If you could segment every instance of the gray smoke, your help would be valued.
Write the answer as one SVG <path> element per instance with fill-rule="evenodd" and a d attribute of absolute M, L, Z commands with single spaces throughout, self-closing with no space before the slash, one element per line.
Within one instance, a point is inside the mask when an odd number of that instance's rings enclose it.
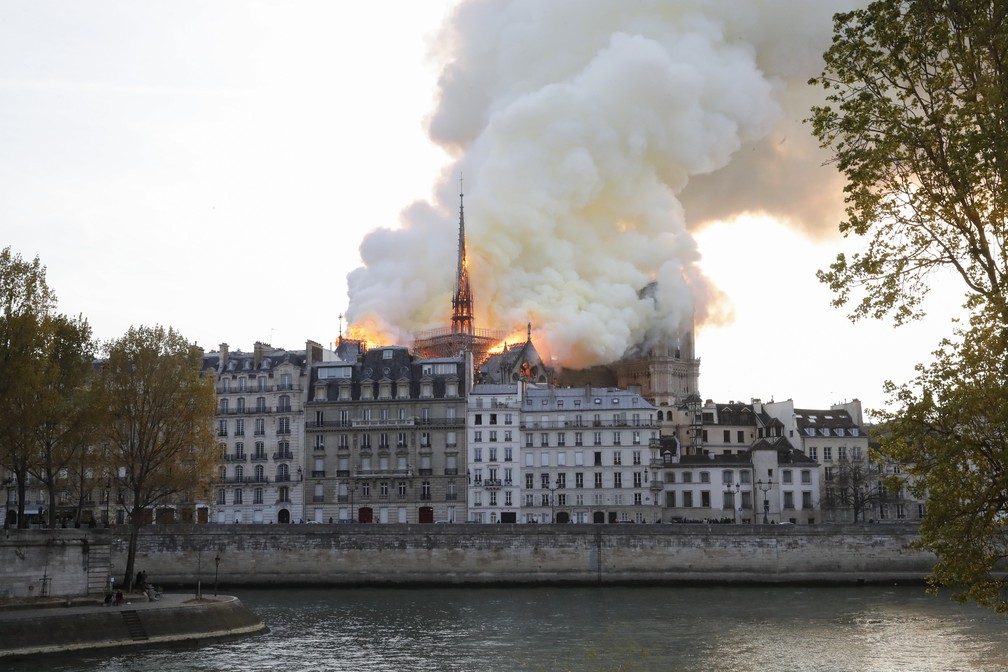
<path fill-rule="evenodd" d="M 361 243 L 363 266 L 349 274 L 350 322 L 404 344 L 416 330 L 447 325 L 455 263 L 459 175 L 464 175 L 466 225 L 478 326 L 521 331 L 531 321 L 537 339 L 567 367 L 609 362 L 663 334 L 676 334 L 706 320 L 726 319 L 726 303 L 702 272 L 701 254 L 690 232 L 707 221 L 766 212 L 811 232 L 836 225 L 841 193 L 832 169 L 820 166 L 825 158 L 802 123 L 812 99 L 806 81 L 818 72 L 832 31 L 831 15 L 853 3 L 828 0 L 691 0 L 674 2 L 594 0 L 476 0 L 460 4 L 437 40 L 435 55 L 443 64 L 437 105 L 429 120 L 430 135 L 457 159 L 439 180 L 434 204 L 415 203 L 404 211 L 400 228 L 375 230 Z M 639 290 L 657 281 L 654 293 Z"/>

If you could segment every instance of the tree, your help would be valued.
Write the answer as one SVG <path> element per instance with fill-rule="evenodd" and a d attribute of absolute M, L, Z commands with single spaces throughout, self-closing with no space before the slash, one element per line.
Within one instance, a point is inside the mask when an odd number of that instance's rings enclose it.
<path fill-rule="evenodd" d="M 1004 466 L 1008 405 L 1006 350 L 1008 327 L 1006 212 L 1008 204 L 1008 3 L 991 0 L 879 0 L 862 9 L 834 16 L 834 38 L 820 76 L 810 81 L 827 91 L 826 104 L 813 108 L 810 122 L 822 146 L 833 150 L 835 163 L 846 178 L 846 218 L 839 228 L 844 235 L 865 238 L 867 250 L 848 256 L 840 254 L 830 268 L 817 276 L 835 292 L 834 306 L 851 306 L 851 319 L 891 316 L 897 325 L 922 315 L 922 301 L 934 279 L 948 275 L 960 279 L 970 320 L 953 341 L 943 341 L 931 364 L 918 366 L 918 378 L 903 387 L 887 384 L 895 410 L 883 414 L 893 432 L 882 444 L 881 453 L 910 469 L 906 484 L 917 496 L 927 494 L 927 510 L 921 528 L 921 546 L 938 554 L 931 587 L 956 586 L 958 596 L 1003 610 L 1008 607 L 991 572 L 1004 559 L 1008 494 Z"/>
<path fill-rule="evenodd" d="M 81 317 L 73 319 L 58 315 L 45 319 L 45 348 L 36 362 L 35 384 L 24 390 L 21 413 L 23 429 L 28 436 L 28 447 L 34 457 L 28 471 L 46 487 L 49 504 L 48 509 L 49 527 L 57 527 L 58 521 L 57 494 L 70 492 L 69 475 L 95 434 L 93 398 L 89 384 L 94 372 L 94 356 L 90 325 Z"/>
<path fill-rule="evenodd" d="M 825 503 L 824 508 L 830 508 L 841 511 L 851 511 L 853 522 L 865 522 L 869 513 L 883 501 L 879 466 L 868 459 L 859 456 L 851 459 L 841 459 L 831 482 L 827 484 Z"/>
<path fill-rule="evenodd" d="M 850 255 L 840 254 L 828 270 L 817 274 L 835 293 L 834 305 L 841 307 L 854 301 L 851 318 L 893 316 L 897 324 L 921 315 L 921 302 L 937 269 L 947 269 L 961 279 L 970 307 L 989 306 L 1007 325 L 1005 217 L 1008 206 L 1008 34 L 1008 3 L 985 0 L 880 0 L 860 10 L 835 15 L 834 38 L 821 75 L 809 82 L 827 90 L 827 104 L 812 108 L 811 125 L 821 144 L 834 152 L 834 162 L 846 178 L 846 220 L 839 226 L 842 234 L 867 238 L 867 251 Z"/>
<path fill-rule="evenodd" d="M 918 366 L 918 375 L 912 384 L 899 387 L 889 384 L 889 391 L 899 404 L 899 411 L 886 413 L 887 431 L 881 451 L 908 465 L 904 483 L 917 497 L 927 497 L 927 511 L 920 528 L 921 546 L 937 555 L 938 561 L 930 578 L 932 588 L 953 587 L 959 600 L 970 600 L 1008 613 L 1008 580 L 1002 574 L 1008 554 L 1008 352 L 1000 320 L 978 315 L 968 328 L 957 331 L 958 341 L 945 340 L 935 354 L 935 361 L 927 366 Z"/>
<path fill-rule="evenodd" d="M 7 247 L 0 254 L 0 369 L 0 464 L 11 472 L 16 482 L 18 497 L 17 523 L 19 527 L 27 527 L 27 520 L 24 514 L 28 478 L 37 461 L 31 436 L 33 425 L 23 414 L 28 400 L 41 383 L 40 365 L 49 349 L 51 323 L 49 317 L 56 306 L 56 297 L 46 283 L 45 268 L 37 257 L 27 262 Z"/>
<path fill-rule="evenodd" d="M 121 338 L 108 344 L 108 357 L 100 366 L 99 381 L 103 408 L 107 414 L 101 439 L 108 447 L 111 466 L 114 470 L 119 500 L 129 517 L 130 535 L 124 581 L 132 589 L 134 564 L 140 530 L 157 507 L 195 501 L 206 496 L 217 456 L 216 445 L 211 432 L 215 409 L 214 379 L 201 376 L 202 352 L 171 328 L 141 327 L 131 329 Z"/>

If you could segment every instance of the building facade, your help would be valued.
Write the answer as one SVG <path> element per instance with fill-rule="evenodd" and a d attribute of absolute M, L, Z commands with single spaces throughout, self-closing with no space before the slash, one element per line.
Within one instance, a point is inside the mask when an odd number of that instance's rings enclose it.
<path fill-rule="evenodd" d="M 426 359 L 413 356 L 405 347 L 392 346 L 360 351 L 355 359 L 317 363 L 311 370 L 306 422 L 307 462 L 305 481 L 307 517 L 311 522 L 408 523 L 461 522 L 466 515 L 464 466 L 466 461 L 465 442 L 466 396 L 471 386 L 472 357 L 468 356 Z"/>
<path fill-rule="evenodd" d="M 252 353 L 230 352 L 227 344 L 204 356 L 204 370 L 215 374 L 218 405 L 215 421 L 221 459 L 210 518 L 215 523 L 289 523 L 303 521 L 305 516 L 303 480 L 304 448 L 304 407 L 308 368 L 313 357 L 321 357 L 322 347 L 309 341 L 304 351 L 288 351 L 257 342 Z"/>

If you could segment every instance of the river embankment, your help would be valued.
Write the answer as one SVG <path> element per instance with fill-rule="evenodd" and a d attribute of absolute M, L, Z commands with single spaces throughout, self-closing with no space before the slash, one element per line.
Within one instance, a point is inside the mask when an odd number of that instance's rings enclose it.
<path fill-rule="evenodd" d="M 181 586 L 210 586 L 555 584 L 774 583 L 843 584 L 925 581 L 936 557 L 913 547 L 919 537 L 917 525 L 875 524 L 834 526 L 669 524 L 665 525 L 323 525 L 249 525 L 151 526 L 141 533 L 135 564 L 157 583 Z M 113 568 L 125 566 L 127 535 L 114 533 L 110 542 Z"/>
<path fill-rule="evenodd" d="M 69 600 L 63 605 L 39 598 L 34 608 L 29 601 L 9 604 L 0 609 L 0 660 L 37 657 L 44 655 L 120 651 L 138 647 L 198 646 L 268 632 L 264 623 L 235 597 L 230 596 L 196 599 L 194 595 L 166 594 L 156 602 L 147 601 L 143 595 L 127 595 L 127 601 L 118 606 L 107 606 L 100 600 Z"/>

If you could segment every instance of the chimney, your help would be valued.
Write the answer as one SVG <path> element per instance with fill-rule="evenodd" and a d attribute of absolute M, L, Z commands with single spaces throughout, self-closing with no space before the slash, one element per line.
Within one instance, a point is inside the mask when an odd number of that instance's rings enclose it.
<path fill-rule="evenodd" d="M 254 345 L 253 361 L 253 365 L 254 369 L 258 370 L 260 366 L 263 357 L 265 353 L 266 345 L 259 341 L 256 341 Z"/>
<path fill-rule="evenodd" d="M 224 371 L 228 362 L 229 354 L 229 347 L 227 343 L 222 343 L 219 345 L 220 357 L 220 370 Z"/>

